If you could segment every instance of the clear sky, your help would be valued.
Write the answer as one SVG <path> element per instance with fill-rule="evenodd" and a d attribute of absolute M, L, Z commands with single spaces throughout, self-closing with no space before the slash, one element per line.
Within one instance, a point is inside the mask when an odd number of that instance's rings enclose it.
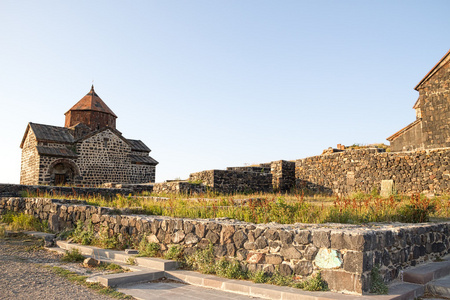
<path fill-rule="evenodd" d="M 160 162 L 156 169 L 157 182 L 178 178 L 185 179 L 192 172 L 286 159 L 291 160 L 320 154 L 322 150 L 339 143 L 349 145 L 354 144 L 387 143 L 386 138 L 415 120 L 413 105 L 419 95 L 413 88 L 450 48 L 450 1 L 274 1 L 255 0 L 199 1 L 34 1 L 0 0 L 0 166 L 0 183 L 19 183 L 21 150 L 19 146 L 28 122 L 64 126 L 64 113 L 89 92 L 93 79 L 96 92 L 118 116 L 117 127 L 126 138 L 141 139 L 152 149 L 151 156 Z"/>

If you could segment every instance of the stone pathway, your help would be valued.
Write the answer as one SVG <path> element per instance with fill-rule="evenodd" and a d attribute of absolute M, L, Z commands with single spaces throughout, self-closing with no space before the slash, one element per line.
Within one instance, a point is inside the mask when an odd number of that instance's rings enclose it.
<path fill-rule="evenodd" d="M 45 268 L 44 265 L 58 263 L 60 257 L 51 252 L 37 248 L 42 241 L 31 237 L 23 237 L 18 237 L 0 238 L 0 300 L 12 299 L 16 300 L 25 299 L 99 299 L 106 300 L 112 298 L 98 294 L 88 288 L 72 283 L 56 274 L 52 272 L 50 268 Z"/>
<path fill-rule="evenodd" d="M 116 290 L 132 296 L 138 299 L 147 300 L 171 300 L 175 299 L 198 300 L 204 299 L 205 300 L 241 300 L 260 299 L 262 298 L 257 298 L 205 288 L 180 283 L 166 280 L 164 281 L 144 283 L 122 286 Z"/>

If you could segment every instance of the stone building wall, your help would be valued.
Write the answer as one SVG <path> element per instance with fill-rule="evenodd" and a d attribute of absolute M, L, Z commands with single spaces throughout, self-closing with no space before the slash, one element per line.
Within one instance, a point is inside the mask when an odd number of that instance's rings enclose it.
<path fill-rule="evenodd" d="M 339 194 L 347 194 L 360 191 L 368 193 L 375 188 L 379 190 L 382 180 L 393 180 L 398 193 L 407 194 L 416 193 L 435 194 L 450 193 L 450 148 L 427 150 L 397 153 L 379 153 L 377 149 L 366 149 L 352 150 L 325 155 L 310 157 L 296 161 L 295 168 L 296 184 L 298 188 L 307 188 L 314 191 Z"/>
<path fill-rule="evenodd" d="M 156 167 L 153 165 L 135 164 L 131 164 L 130 169 L 129 180 L 128 182 L 136 183 L 137 184 L 142 183 L 146 183 L 155 182 L 155 175 Z"/>
<path fill-rule="evenodd" d="M 426 148 L 450 147 L 450 58 L 448 58 L 447 63 L 436 72 L 430 79 L 420 86 L 419 91 L 419 99 L 421 111 L 423 127 L 424 143 Z"/>
<path fill-rule="evenodd" d="M 194 182 L 200 182 L 205 185 L 212 188 L 212 190 L 224 193 L 255 192 L 261 191 L 266 192 L 272 191 L 272 174 L 260 172 L 247 172 L 231 170 L 210 170 L 191 174 L 190 173 L 189 181 Z"/>
<path fill-rule="evenodd" d="M 287 192 L 291 190 L 291 189 L 295 187 L 295 162 L 289 161 L 282 160 L 278 161 L 271 162 L 271 169 L 273 189 L 276 191 Z"/>
<path fill-rule="evenodd" d="M 39 175 L 38 171 L 39 169 L 39 158 L 36 147 L 37 143 L 34 133 L 30 130 L 24 142 L 21 157 L 21 165 L 20 184 L 32 184 L 38 181 Z"/>
<path fill-rule="evenodd" d="M 415 150 L 424 150 L 423 134 L 422 130 L 423 131 L 422 127 L 423 123 L 419 120 L 419 121 L 410 128 L 409 128 L 403 133 L 390 142 L 390 147 L 392 152 L 412 151 Z"/>
<path fill-rule="evenodd" d="M 84 140 L 77 145 L 77 152 L 79 153 L 78 164 L 82 174 L 82 184 L 93 185 L 99 185 L 106 182 L 111 182 L 130 183 L 130 168 L 131 162 L 128 154 L 131 153 L 131 147 L 123 140 L 109 130 L 105 130 Z"/>
<path fill-rule="evenodd" d="M 23 212 L 48 221 L 52 230 L 57 231 L 73 227 L 79 219 L 84 222 L 90 220 L 98 233 L 102 228 L 107 230 L 109 236 L 128 236 L 137 243 L 145 234 L 148 241 L 158 243 L 164 251 L 171 245 L 183 245 L 185 255 L 191 255 L 198 249 L 204 249 L 212 242 L 216 257 L 230 257 L 242 262 L 252 271 L 263 270 L 268 273 L 272 273 L 277 269 L 285 276 L 293 274 L 306 278 L 320 271 L 332 291 L 358 293 L 367 292 L 370 287 L 370 272 L 374 265 L 378 265 L 386 282 L 393 280 L 404 269 L 448 254 L 450 242 L 449 235 L 450 223 L 414 224 L 375 224 L 363 225 L 331 224 L 295 224 L 291 225 L 269 224 L 255 224 L 223 219 L 193 219 L 138 215 L 113 214 L 110 208 L 90 206 L 71 201 L 33 198 L 4 198 L 0 199 L 0 213 L 11 211 Z"/>

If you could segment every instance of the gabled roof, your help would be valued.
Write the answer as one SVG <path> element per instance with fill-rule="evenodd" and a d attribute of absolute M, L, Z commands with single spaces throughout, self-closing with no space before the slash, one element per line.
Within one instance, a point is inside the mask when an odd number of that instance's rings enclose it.
<path fill-rule="evenodd" d="M 110 130 L 113 133 L 118 137 L 123 140 L 126 144 L 131 146 L 128 140 L 122 136 L 122 133 L 116 129 L 111 127 L 105 127 L 98 130 L 94 131 L 76 140 L 76 142 L 81 142 L 79 141 L 85 140 L 93 136 L 106 130 Z"/>
<path fill-rule="evenodd" d="M 64 157 L 72 158 L 76 158 L 79 156 L 76 154 L 72 151 L 66 148 L 59 148 L 44 146 L 36 146 L 39 155 L 47 156 Z"/>
<path fill-rule="evenodd" d="M 117 118 L 117 117 L 114 113 L 103 101 L 99 96 L 95 93 L 93 85 L 92 85 L 91 89 L 87 95 L 85 96 L 79 101 L 67 112 L 64 114 L 66 114 L 70 111 L 77 110 L 84 110 L 97 111 L 107 113 Z"/>
<path fill-rule="evenodd" d="M 136 140 L 128 139 L 128 141 L 131 147 L 132 151 L 145 152 L 151 152 L 151 150 L 140 140 Z"/>
<path fill-rule="evenodd" d="M 386 139 L 391 142 L 401 135 L 403 134 L 410 129 L 419 124 L 422 122 L 422 119 L 417 119 L 417 120 L 403 128 L 395 133 Z"/>
<path fill-rule="evenodd" d="M 131 155 L 130 156 L 131 162 L 133 163 L 137 163 L 151 165 L 156 165 L 159 163 L 151 157 L 149 156 Z"/>
<path fill-rule="evenodd" d="M 20 146 L 22 148 L 29 130 L 31 129 L 35 135 L 37 140 L 41 142 L 49 142 L 64 143 L 69 144 L 74 142 L 74 137 L 70 134 L 70 130 L 64 127 L 54 126 L 42 124 L 32 123 L 30 122 L 27 126 L 25 133 Z"/>
<path fill-rule="evenodd" d="M 450 49 L 441 59 L 425 76 L 416 86 L 414 89 L 418 91 L 419 88 L 430 78 L 443 66 L 450 61 Z"/>

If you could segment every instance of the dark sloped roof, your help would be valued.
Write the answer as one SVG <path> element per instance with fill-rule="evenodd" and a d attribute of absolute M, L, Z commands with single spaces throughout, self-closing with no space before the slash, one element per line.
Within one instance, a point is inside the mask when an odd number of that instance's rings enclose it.
<path fill-rule="evenodd" d="M 422 119 L 417 119 L 417 120 L 408 125 L 395 133 L 389 137 L 386 139 L 391 142 L 415 126 L 421 123 L 422 121 Z"/>
<path fill-rule="evenodd" d="M 70 150 L 66 148 L 59 148 L 43 146 L 36 146 L 39 155 L 49 156 L 66 157 L 73 158 L 77 158 L 76 154 Z"/>
<path fill-rule="evenodd" d="M 425 76 L 416 86 L 414 89 L 418 91 L 421 85 L 434 75 L 440 68 L 450 61 L 450 49 L 441 59 Z"/>
<path fill-rule="evenodd" d="M 156 165 L 159 163 L 151 157 L 149 156 L 148 156 L 130 155 L 131 162 L 134 163 L 138 163 L 152 165 Z"/>
<path fill-rule="evenodd" d="M 151 151 L 141 140 L 137 140 L 127 139 L 131 147 L 132 151 L 146 152 L 150 152 Z"/>
<path fill-rule="evenodd" d="M 69 111 L 78 110 L 89 110 L 102 112 L 110 114 L 115 117 L 117 118 L 117 117 L 114 113 L 103 101 L 99 96 L 95 93 L 93 85 L 92 86 L 90 92 L 87 94 L 70 109 Z"/>
<path fill-rule="evenodd" d="M 74 137 L 70 134 L 70 130 L 64 127 L 61 127 L 41 124 L 31 123 L 30 121 L 29 125 L 33 131 L 38 141 L 45 141 L 65 143 L 74 143 Z"/>

